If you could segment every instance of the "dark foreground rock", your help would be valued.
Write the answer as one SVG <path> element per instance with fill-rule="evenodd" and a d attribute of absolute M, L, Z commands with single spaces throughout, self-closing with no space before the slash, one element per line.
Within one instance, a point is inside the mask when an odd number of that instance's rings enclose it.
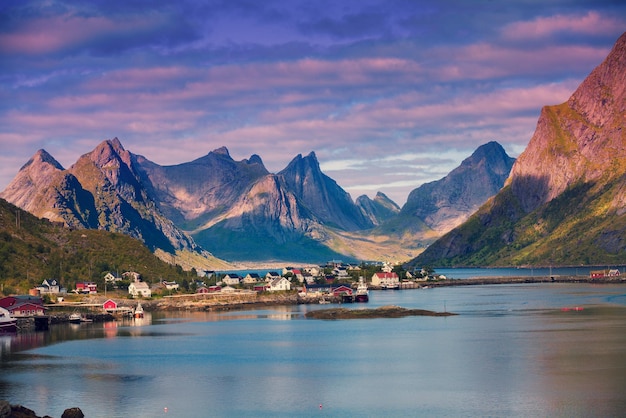
<path fill-rule="evenodd" d="M 12 405 L 8 402 L 0 399 L 0 418 L 52 418 L 47 415 L 41 417 L 37 415 L 34 411 L 21 405 Z M 61 418 L 84 418 L 84 415 L 80 409 L 80 408 L 74 407 L 65 410 Z"/>
<path fill-rule="evenodd" d="M 312 311 L 305 314 L 305 317 L 317 319 L 348 319 L 371 318 L 395 318 L 409 316 L 450 316 L 458 314 L 447 312 L 438 312 L 420 309 L 409 309 L 396 306 L 386 306 L 373 309 L 357 309 L 335 308 Z"/>

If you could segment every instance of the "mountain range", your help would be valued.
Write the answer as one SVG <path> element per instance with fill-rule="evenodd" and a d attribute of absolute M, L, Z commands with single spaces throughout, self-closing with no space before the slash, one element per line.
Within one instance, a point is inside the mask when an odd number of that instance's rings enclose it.
<path fill-rule="evenodd" d="M 381 192 L 374 197 L 360 196 L 355 200 L 332 179 L 322 172 L 314 151 L 306 156 L 298 155 L 281 172 L 269 173 L 258 154 L 238 162 L 233 160 L 225 146 L 193 161 L 171 166 L 162 166 L 126 150 L 118 139 L 102 141 L 93 151 L 80 157 L 69 169 L 64 169 L 46 150 L 39 150 L 19 171 L 0 197 L 40 217 L 63 223 L 72 228 L 100 229 L 123 233 L 139 239 L 164 260 L 176 260 L 178 264 L 202 267 L 199 259 L 220 259 L 232 261 L 268 261 L 291 260 L 303 262 L 321 262 L 333 259 L 352 260 L 409 259 L 448 228 L 457 225 L 502 186 L 512 162 L 499 144 L 493 141 L 482 146 L 447 177 L 414 190 L 405 207 L 401 208 Z M 191 261 L 180 263 L 183 256 Z"/>
<path fill-rule="evenodd" d="M 482 265 L 623 264 L 626 259 L 626 149 L 626 32 L 617 41 L 606 59 L 592 71 L 565 103 L 543 107 L 536 129 L 525 151 L 517 159 L 503 189 L 490 199 L 464 223 L 441 237 L 407 265 L 416 267 L 425 265 L 442 266 Z"/>

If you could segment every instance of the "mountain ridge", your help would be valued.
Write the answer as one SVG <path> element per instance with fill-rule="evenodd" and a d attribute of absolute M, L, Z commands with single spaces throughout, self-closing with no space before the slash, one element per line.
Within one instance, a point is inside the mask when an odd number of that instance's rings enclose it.
<path fill-rule="evenodd" d="M 606 59 L 589 74 L 566 102 L 553 106 L 544 106 L 537 122 L 537 127 L 526 149 L 517 159 L 503 189 L 478 210 L 467 222 L 442 237 L 407 265 L 517 265 L 541 263 L 578 264 L 608 263 L 623 262 L 626 250 L 626 194 L 626 168 L 623 162 L 626 155 L 626 32 L 617 41 Z"/>

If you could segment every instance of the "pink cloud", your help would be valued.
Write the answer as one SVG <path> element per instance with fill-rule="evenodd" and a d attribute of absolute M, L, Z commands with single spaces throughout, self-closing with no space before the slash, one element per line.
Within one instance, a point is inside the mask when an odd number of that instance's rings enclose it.
<path fill-rule="evenodd" d="M 67 14 L 60 16 L 32 19 L 12 32 L 0 34 L 0 51 L 7 53 L 16 53 L 33 55 L 51 53 L 85 44 L 103 36 L 118 36 L 148 29 L 158 24 L 159 18 L 152 15 L 113 20 L 107 18 L 82 16 Z"/>
<path fill-rule="evenodd" d="M 538 39 L 547 38 L 555 34 L 564 32 L 588 35 L 611 35 L 617 33 L 621 33 L 626 25 L 626 20 L 602 15 L 595 11 L 590 11 L 584 15 L 560 15 L 544 17 L 538 17 L 530 21 L 515 22 L 506 26 L 502 29 L 502 33 L 505 39 L 517 40 Z"/>

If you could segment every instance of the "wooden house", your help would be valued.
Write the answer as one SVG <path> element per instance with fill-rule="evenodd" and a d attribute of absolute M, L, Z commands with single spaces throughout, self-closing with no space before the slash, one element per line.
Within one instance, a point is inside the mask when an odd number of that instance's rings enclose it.
<path fill-rule="evenodd" d="M 111 299 L 109 299 L 103 303 L 103 310 L 104 310 L 108 312 L 112 312 L 117 311 L 118 307 L 118 303 Z"/>
<path fill-rule="evenodd" d="M 291 282 L 285 278 L 283 277 L 279 277 L 281 278 L 276 279 L 271 282 L 270 283 L 269 291 L 273 292 L 274 291 L 281 291 L 290 290 L 291 288 Z"/>

